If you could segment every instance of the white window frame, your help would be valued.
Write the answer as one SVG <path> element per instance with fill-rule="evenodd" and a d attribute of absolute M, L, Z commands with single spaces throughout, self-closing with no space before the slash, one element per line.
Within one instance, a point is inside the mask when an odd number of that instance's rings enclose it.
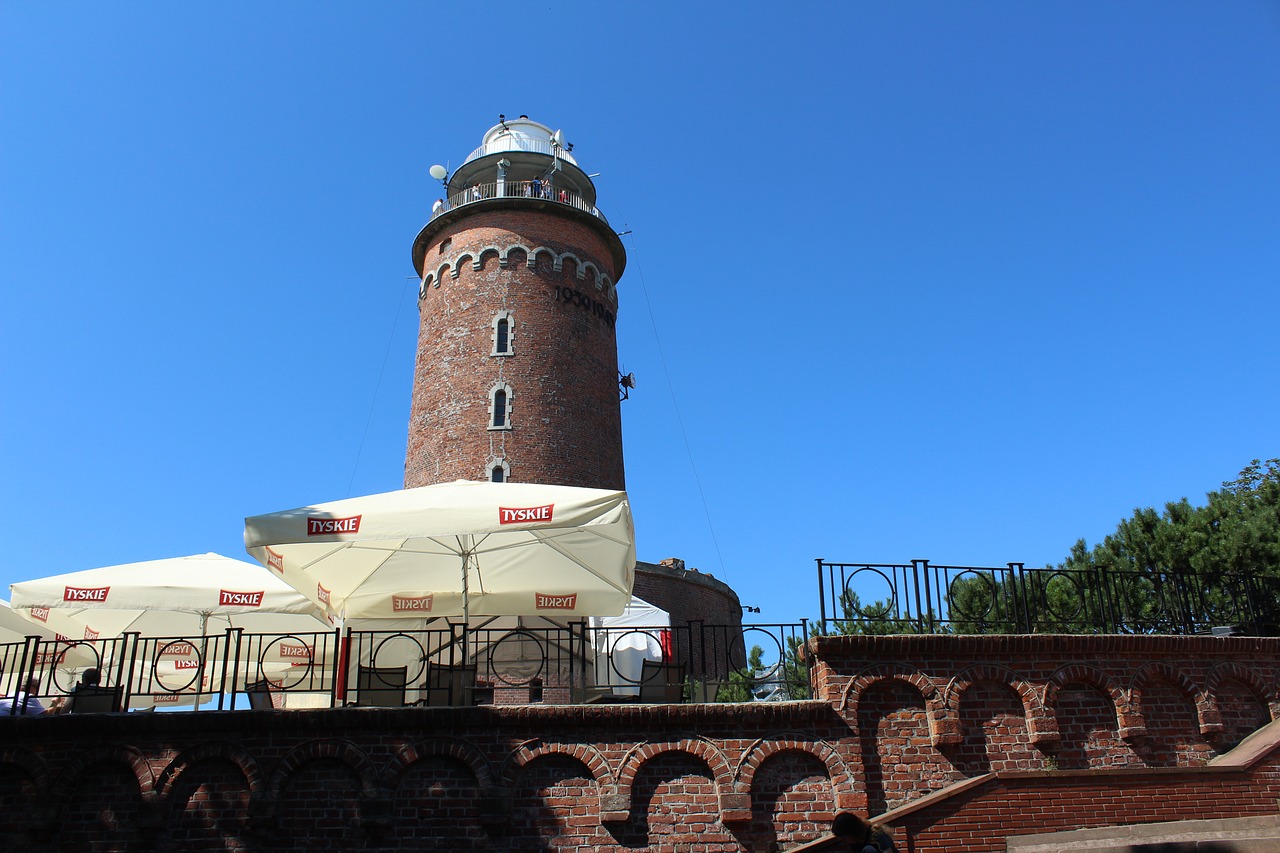
<path fill-rule="evenodd" d="M 490 459 L 486 465 L 486 481 L 493 482 L 493 472 L 497 467 L 503 470 L 503 482 L 511 482 L 511 466 L 509 461 L 504 457 L 496 457 Z"/>
<path fill-rule="evenodd" d="M 515 325 L 513 315 L 508 311 L 501 311 L 495 315 L 491 323 L 492 331 L 492 347 L 491 356 L 498 357 L 510 356 L 514 354 L 514 345 Z M 507 323 L 507 350 L 498 352 L 498 326 L 504 319 Z"/>
<path fill-rule="evenodd" d="M 512 403 L 514 394 L 510 386 L 505 383 L 497 383 L 490 389 L 488 411 L 488 429 L 492 431 L 511 430 Z M 500 425 L 495 425 L 495 413 L 497 394 L 502 391 L 505 395 L 504 424 Z"/>

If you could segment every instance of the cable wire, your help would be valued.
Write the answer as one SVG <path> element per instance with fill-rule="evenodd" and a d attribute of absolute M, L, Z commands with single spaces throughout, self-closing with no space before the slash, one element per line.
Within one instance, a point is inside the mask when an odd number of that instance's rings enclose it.
<path fill-rule="evenodd" d="M 376 406 L 376 401 L 378 396 L 394 341 L 396 331 L 405 300 L 405 290 L 407 290 L 409 281 L 419 281 L 418 277 L 407 277 L 397 304 L 397 310 L 392 325 L 382 364 L 375 387 L 364 429 L 353 465 L 346 496 L 350 497 L 357 471 Z"/>
<path fill-rule="evenodd" d="M 728 583 L 728 575 L 715 531 L 708 505 L 698 472 L 696 464 L 683 422 L 661 341 L 656 320 L 648 293 L 642 266 L 639 261 L 638 248 L 633 234 L 628 233 L 632 249 L 628 254 L 628 268 L 635 270 L 639 277 L 641 288 L 654 336 L 664 376 L 666 380 L 675 415 L 707 522 L 708 528 L 719 564 L 722 578 Z"/>

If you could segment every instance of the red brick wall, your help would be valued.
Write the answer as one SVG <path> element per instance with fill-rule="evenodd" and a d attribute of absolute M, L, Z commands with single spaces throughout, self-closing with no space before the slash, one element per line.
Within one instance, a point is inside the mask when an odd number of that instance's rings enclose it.
<path fill-rule="evenodd" d="M 568 208 L 564 214 L 512 208 L 475 210 L 431 235 L 427 244 L 423 286 L 420 292 L 420 326 L 405 472 L 405 487 L 464 479 L 486 480 L 489 459 L 508 459 L 511 481 L 624 489 L 615 325 L 618 306 L 611 256 L 599 220 L 585 221 Z M 490 429 L 491 388 L 500 383 L 511 387 L 510 430 Z M 511 312 L 511 356 L 493 356 L 493 318 L 501 311 Z"/>
<path fill-rule="evenodd" d="M 1130 823 L 1275 814 L 1280 788 L 1280 750 L 1249 745 L 1208 764 L 1236 744 L 1244 730 L 1274 715 L 1280 641 L 1242 638 L 852 637 L 815 639 L 808 647 L 825 701 L 735 705 L 430 708 L 102 715 L 0 719 L 0 813 L 8 840 L 33 853 L 61 851 L 543 849 L 762 851 L 788 849 L 821 837 L 836 810 L 853 809 L 887 818 L 902 849 L 912 851 L 1003 851 L 1005 836 Z"/>

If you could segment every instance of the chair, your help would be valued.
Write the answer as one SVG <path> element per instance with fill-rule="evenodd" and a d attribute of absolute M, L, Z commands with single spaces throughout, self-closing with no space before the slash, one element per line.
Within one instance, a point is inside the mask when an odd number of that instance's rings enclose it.
<path fill-rule="evenodd" d="M 699 681 L 694 680 L 691 684 L 692 701 L 698 703 L 715 703 L 722 687 L 726 684 L 723 680 L 706 679 Z"/>
<path fill-rule="evenodd" d="M 477 672 L 477 667 L 473 664 L 454 665 L 436 664 L 429 664 L 426 683 L 423 690 L 426 695 L 423 704 L 430 706 L 444 707 L 442 706 L 470 705 L 474 703 L 474 691 Z"/>
<path fill-rule="evenodd" d="M 357 700 L 355 705 L 369 707 L 399 707 L 405 705 L 405 695 L 407 679 L 407 667 L 368 667 L 361 665 L 358 670 L 357 683 Z"/>
<path fill-rule="evenodd" d="M 110 713 L 122 711 L 123 686 L 107 687 L 92 685 L 77 684 L 68 700 L 67 713 Z"/>
<path fill-rule="evenodd" d="M 678 704 L 684 701 L 684 691 L 685 669 L 683 665 L 660 663 L 646 659 L 642 665 L 642 670 L 639 691 L 639 699 L 640 703 Z"/>
<path fill-rule="evenodd" d="M 243 687 L 243 691 L 247 696 L 252 710 L 273 710 L 275 706 L 273 700 L 273 692 L 269 683 L 264 680 L 248 683 Z"/>

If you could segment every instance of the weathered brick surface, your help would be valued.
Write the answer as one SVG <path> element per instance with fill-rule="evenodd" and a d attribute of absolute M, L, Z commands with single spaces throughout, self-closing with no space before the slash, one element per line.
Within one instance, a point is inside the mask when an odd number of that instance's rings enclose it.
<path fill-rule="evenodd" d="M 613 263 L 599 223 L 587 223 L 568 212 L 530 210 L 513 200 L 509 209 L 485 209 L 470 213 L 430 236 L 419 303 L 420 325 L 405 474 L 406 488 L 460 479 L 487 480 L 487 463 L 505 458 L 512 481 L 618 489 L 625 488 L 622 449 L 615 327 L 618 306 Z M 511 388 L 509 429 L 491 429 L 491 390 L 500 384 Z M 512 355 L 494 356 L 494 318 L 501 312 L 510 312 Z"/>
<path fill-rule="evenodd" d="M 105 715 L 0 719 L 0 810 L 8 838 L 34 853 L 77 850 L 547 850 L 762 851 L 786 849 L 820 837 L 837 809 L 884 813 L 904 851 L 1002 851 L 1005 836 L 1131 823 L 1274 814 L 1280 791 L 1280 750 L 1243 747 L 1249 761 L 1208 762 L 1237 743 L 1245 729 L 1274 715 L 1280 641 L 1235 638 L 851 637 L 814 640 L 809 646 L 827 701 L 744 705 L 431 708 Z"/>

